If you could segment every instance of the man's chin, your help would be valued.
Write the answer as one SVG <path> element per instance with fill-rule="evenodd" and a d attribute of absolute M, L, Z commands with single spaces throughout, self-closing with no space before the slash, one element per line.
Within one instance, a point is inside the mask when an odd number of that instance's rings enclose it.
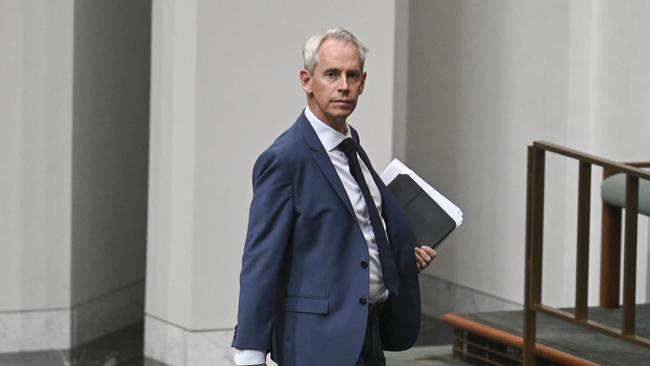
<path fill-rule="evenodd" d="M 341 118 L 345 119 L 346 118 L 353 112 L 354 108 L 355 107 L 349 106 L 351 107 L 344 107 L 336 108 L 330 111 L 330 115 L 336 118 Z"/>

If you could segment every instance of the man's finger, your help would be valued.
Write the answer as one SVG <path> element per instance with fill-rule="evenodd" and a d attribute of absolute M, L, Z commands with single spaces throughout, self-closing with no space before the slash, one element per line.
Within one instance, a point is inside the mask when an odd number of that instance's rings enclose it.
<path fill-rule="evenodd" d="M 437 252 L 432 248 L 428 246 L 424 245 L 419 248 L 419 249 L 424 252 L 428 254 L 432 259 L 436 257 L 437 256 Z"/>
<path fill-rule="evenodd" d="M 426 265 L 426 261 L 421 257 L 420 253 L 416 252 L 416 261 L 419 266 L 425 267 Z"/>
<path fill-rule="evenodd" d="M 416 254 L 420 256 L 422 258 L 427 262 L 430 262 L 432 258 L 431 257 L 428 253 L 420 248 L 417 248 L 416 246 L 415 251 L 416 249 Z"/>
<path fill-rule="evenodd" d="M 422 258 L 418 256 L 416 256 L 417 261 L 420 266 L 425 267 L 426 267 L 426 261 Z"/>

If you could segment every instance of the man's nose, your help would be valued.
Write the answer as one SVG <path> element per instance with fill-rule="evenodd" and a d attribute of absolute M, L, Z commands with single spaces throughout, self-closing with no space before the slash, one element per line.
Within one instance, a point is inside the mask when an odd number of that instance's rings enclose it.
<path fill-rule="evenodd" d="M 344 75 L 341 75 L 340 79 L 339 77 L 339 90 L 349 90 L 349 85 L 347 79 L 348 78 Z"/>

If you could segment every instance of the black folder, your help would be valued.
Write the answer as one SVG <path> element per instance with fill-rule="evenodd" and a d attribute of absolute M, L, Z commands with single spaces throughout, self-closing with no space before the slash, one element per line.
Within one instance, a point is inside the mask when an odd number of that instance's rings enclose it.
<path fill-rule="evenodd" d="M 416 245 L 427 245 L 435 249 L 456 227 L 456 223 L 438 203 L 430 196 L 407 174 L 398 174 L 387 186 L 391 192 L 395 195 L 400 205 L 404 210 L 409 220 L 415 237 L 417 241 Z"/>

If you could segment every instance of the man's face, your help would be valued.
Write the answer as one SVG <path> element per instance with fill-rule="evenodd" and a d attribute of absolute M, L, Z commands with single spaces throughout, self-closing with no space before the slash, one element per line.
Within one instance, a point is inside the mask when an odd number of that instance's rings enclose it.
<path fill-rule="evenodd" d="M 318 52 L 319 62 L 312 74 L 303 68 L 300 74 L 303 90 L 308 94 L 308 104 L 313 113 L 320 119 L 332 127 L 344 127 L 346 119 L 355 109 L 359 95 L 363 93 L 366 75 L 362 70 L 358 51 L 355 47 L 340 40 L 330 39 L 322 43 Z"/>

